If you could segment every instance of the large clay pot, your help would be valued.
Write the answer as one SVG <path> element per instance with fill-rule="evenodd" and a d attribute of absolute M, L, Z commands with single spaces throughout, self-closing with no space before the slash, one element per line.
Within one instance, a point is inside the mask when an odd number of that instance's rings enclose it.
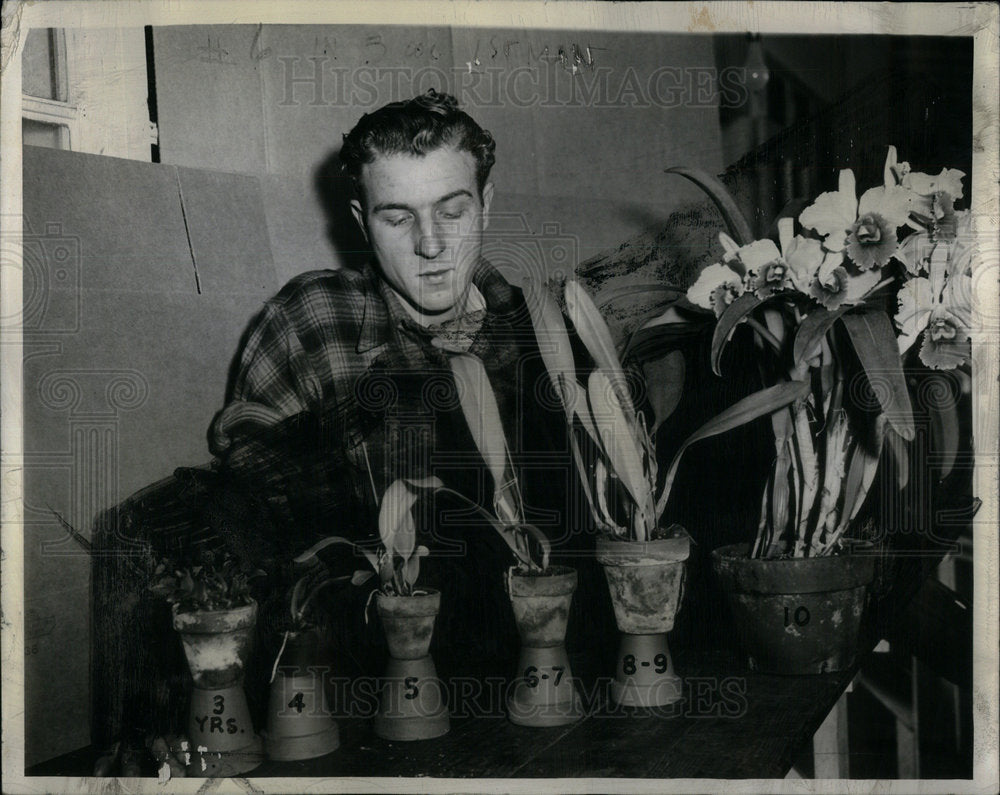
<path fill-rule="evenodd" d="M 254 732 L 243 688 L 243 677 L 257 611 L 256 601 L 245 606 L 213 611 L 179 612 L 175 604 L 173 611 L 173 626 L 179 634 L 194 684 L 189 711 L 188 734 L 192 751 L 189 769 L 191 775 L 208 777 L 231 776 L 250 771 L 259 765 L 263 757 L 261 740 Z"/>
<path fill-rule="evenodd" d="M 522 646 L 519 661 L 519 677 L 508 699 L 508 715 L 514 724 L 529 726 L 556 726 L 571 723 L 582 717 L 582 708 L 575 686 L 564 644 L 571 600 L 577 586 L 577 573 L 573 568 L 553 566 L 543 575 L 524 573 L 513 570 L 508 578 L 508 590 Z"/>
<path fill-rule="evenodd" d="M 674 703 L 682 698 L 682 681 L 675 673 L 667 642 L 667 634 L 672 628 L 683 597 L 685 577 L 685 563 L 690 551 L 690 538 L 682 531 L 670 537 L 644 542 L 624 541 L 607 537 L 597 538 L 596 557 L 604 568 L 618 627 L 622 634 L 611 697 L 614 702 L 627 706 L 656 707 Z"/>
<path fill-rule="evenodd" d="M 325 695 L 325 674 L 328 668 L 318 663 L 318 637 L 314 631 L 289 632 L 269 692 L 268 728 L 265 745 L 269 759 L 284 761 L 310 759 L 330 753 L 339 747 L 339 730 L 328 708 Z"/>
<path fill-rule="evenodd" d="M 815 674 L 843 670 L 854 664 L 870 585 L 874 578 L 877 556 L 863 551 L 819 557 L 764 560 L 748 558 L 748 545 L 739 544 L 721 547 L 712 552 L 712 564 L 732 611 L 737 635 L 748 657 L 748 665 L 752 670 L 776 674 Z"/>
<path fill-rule="evenodd" d="M 435 667 L 429 653 L 435 619 L 440 609 L 440 591 L 429 590 L 425 593 L 408 596 L 390 596 L 380 592 L 376 596 L 376 607 L 382 622 L 390 657 L 381 686 L 379 708 L 374 721 L 374 732 L 383 739 L 408 741 L 437 737 L 449 732 L 450 724 L 443 685 L 437 677 Z"/>

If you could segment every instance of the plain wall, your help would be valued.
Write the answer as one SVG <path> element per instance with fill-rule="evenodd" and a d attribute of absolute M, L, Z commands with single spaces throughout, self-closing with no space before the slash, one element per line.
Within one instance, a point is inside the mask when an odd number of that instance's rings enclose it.
<path fill-rule="evenodd" d="M 722 164 L 711 36 L 630 34 L 595 32 L 341 26 L 234 26 L 155 29 L 154 48 L 161 161 L 167 163 L 265 176 L 265 210 L 274 259 L 281 282 L 304 270 L 348 262 L 342 250 L 361 245 L 343 206 L 350 192 L 336 170 L 340 142 L 364 112 L 430 88 L 454 92 L 466 111 L 497 140 L 494 211 L 505 216 L 503 234 L 570 238 L 581 262 L 644 231 L 664 225 L 672 210 L 697 195 L 692 188 L 661 173 L 668 166 L 682 164 L 719 172 Z M 332 217 L 333 239 L 324 232 Z"/>

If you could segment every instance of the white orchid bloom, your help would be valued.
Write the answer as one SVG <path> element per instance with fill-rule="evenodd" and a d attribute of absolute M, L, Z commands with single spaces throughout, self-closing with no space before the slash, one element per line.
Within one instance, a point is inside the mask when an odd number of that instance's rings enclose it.
<path fill-rule="evenodd" d="M 892 169 L 896 159 L 895 147 L 891 147 L 886 162 L 886 185 L 868 190 L 857 200 L 855 177 L 849 168 L 840 171 L 837 191 L 823 193 L 800 214 L 799 220 L 803 227 L 815 230 L 823 239 L 823 249 L 832 252 L 844 252 L 857 268 L 864 271 L 881 268 L 891 259 L 897 248 L 896 230 L 907 223 L 914 197 L 910 191 L 897 184 Z"/>

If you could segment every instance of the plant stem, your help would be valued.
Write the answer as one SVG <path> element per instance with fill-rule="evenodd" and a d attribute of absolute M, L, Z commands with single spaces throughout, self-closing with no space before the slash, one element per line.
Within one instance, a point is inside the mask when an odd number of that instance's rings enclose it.
<path fill-rule="evenodd" d="M 765 340 L 772 348 L 777 353 L 781 351 L 781 344 L 775 335 L 754 318 L 748 316 L 744 320 L 754 329 L 761 339 Z"/>
<path fill-rule="evenodd" d="M 810 516 L 818 487 L 818 463 L 813 443 L 804 401 L 798 401 L 792 408 L 794 424 L 794 437 L 802 467 L 803 486 L 802 491 L 802 505 L 798 527 L 796 532 L 794 557 L 804 556 Z"/>

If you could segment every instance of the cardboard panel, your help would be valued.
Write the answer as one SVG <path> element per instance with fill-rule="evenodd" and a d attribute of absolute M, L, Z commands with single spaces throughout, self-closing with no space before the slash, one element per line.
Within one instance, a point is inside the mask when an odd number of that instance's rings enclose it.
<path fill-rule="evenodd" d="M 266 169 L 265 131 L 261 106 L 260 79 L 257 72 L 259 53 L 256 44 L 258 25 L 227 25 L 223 26 L 198 26 L 154 27 L 153 32 L 160 154 L 161 162 L 228 171 L 251 173 Z"/>
<path fill-rule="evenodd" d="M 191 248 L 201 293 L 211 295 L 234 292 L 260 296 L 262 300 L 274 293 L 277 287 L 258 180 L 254 177 L 182 168 L 177 168 L 178 176 Z"/>
<path fill-rule="evenodd" d="M 713 174 L 721 170 L 720 145 L 714 63 L 710 37 L 670 35 L 558 32 L 546 32 L 549 50 L 557 52 L 556 60 L 543 61 L 542 73 L 548 75 L 541 92 L 553 106 L 537 105 L 535 141 L 540 194 L 591 196 L 634 202 L 662 201 L 668 191 L 662 169 L 675 164 L 703 167 Z"/>
<path fill-rule="evenodd" d="M 324 208 L 337 202 L 337 197 L 322 198 L 313 181 L 303 177 L 276 175 L 266 175 L 260 178 L 260 185 L 277 282 L 283 284 L 299 273 L 312 270 L 339 267 L 349 262 L 348 251 L 364 248 L 364 242 L 352 217 L 343 207 L 347 197 L 340 196 L 341 213 L 329 218 Z"/>
<path fill-rule="evenodd" d="M 432 87 L 441 91 L 452 69 L 451 39 L 447 28 L 414 28 L 385 26 L 276 26 L 265 26 L 261 32 L 261 41 L 267 56 L 261 60 L 263 114 L 268 136 L 268 170 L 273 173 L 312 175 L 324 160 L 339 150 L 342 139 L 363 114 L 389 102 L 404 99 Z"/>
<path fill-rule="evenodd" d="M 190 248 L 181 209 L 176 168 L 45 149 L 25 152 L 24 192 L 26 224 L 33 232 L 26 237 L 24 344 L 25 522 L 25 587 L 31 622 L 28 635 L 38 638 L 38 652 L 27 656 L 28 765 L 89 743 L 87 562 L 66 539 L 54 510 L 87 536 L 95 515 L 181 466 L 200 465 L 210 460 L 205 434 L 213 416 L 223 405 L 230 366 L 248 322 L 276 287 L 259 193 L 253 178 L 185 172 L 187 222 L 192 234 Z M 196 290 L 191 248 L 201 252 L 202 294 Z"/>
<path fill-rule="evenodd" d="M 25 146 L 23 160 L 23 186 L 25 226 L 40 260 L 31 259 L 25 272 L 27 302 L 29 289 L 40 299 L 46 294 L 83 288 L 118 292 L 195 293 L 194 272 L 181 209 L 175 171 L 148 163 Z M 55 243 L 65 244 L 65 257 Z"/>

